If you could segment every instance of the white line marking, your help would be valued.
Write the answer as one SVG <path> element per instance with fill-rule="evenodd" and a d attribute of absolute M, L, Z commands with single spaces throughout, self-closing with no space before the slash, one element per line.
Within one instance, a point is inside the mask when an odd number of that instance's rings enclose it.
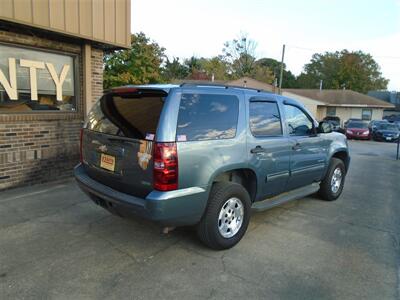
<path fill-rule="evenodd" d="M 8 198 L 6 198 L 2 201 L 0 201 L 0 203 L 4 201 L 4 202 L 7 201 L 14 200 L 27 197 L 36 195 L 41 194 L 52 191 L 53 190 L 59 189 L 68 186 L 64 184 L 61 185 L 58 185 L 53 187 L 42 190 L 37 191 L 29 193 L 26 193 Z"/>

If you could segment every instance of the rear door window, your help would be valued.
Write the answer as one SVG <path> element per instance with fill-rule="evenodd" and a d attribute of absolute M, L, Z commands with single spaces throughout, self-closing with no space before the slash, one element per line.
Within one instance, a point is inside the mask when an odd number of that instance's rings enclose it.
<path fill-rule="evenodd" d="M 234 138 L 236 134 L 239 106 L 239 100 L 236 96 L 232 95 L 206 94 L 186 93 L 182 95 L 180 104 L 177 127 L 177 141 L 190 141 L 209 140 Z"/>
<path fill-rule="evenodd" d="M 250 128 L 253 135 L 257 137 L 262 136 L 278 136 L 282 135 L 281 119 L 277 104 L 277 103 L 261 101 L 251 101 L 249 108 L 249 116 Z"/>

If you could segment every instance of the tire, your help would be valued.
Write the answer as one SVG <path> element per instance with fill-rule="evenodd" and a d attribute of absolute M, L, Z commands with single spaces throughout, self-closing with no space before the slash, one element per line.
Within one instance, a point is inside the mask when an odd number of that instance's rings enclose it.
<path fill-rule="evenodd" d="M 213 185 L 206 210 L 201 220 L 197 226 L 197 233 L 200 240 L 209 247 L 216 250 L 221 250 L 230 248 L 237 244 L 245 234 L 249 223 L 251 203 L 250 196 L 243 186 L 239 184 L 228 182 L 218 182 Z M 241 206 L 243 210 L 239 210 Z M 241 224 L 239 221 L 241 218 Z"/>
<path fill-rule="evenodd" d="M 320 185 L 319 195 L 323 200 L 330 201 L 336 200 L 340 196 L 342 192 L 345 180 L 346 172 L 345 166 L 342 160 L 336 158 L 332 158 L 326 175 L 322 181 Z M 340 170 L 341 177 L 339 185 L 337 185 L 338 177 L 336 176 L 340 173 L 336 170 Z M 334 175 L 337 181 L 333 182 Z M 334 188 L 334 186 L 332 186 L 336 183 Z"/>

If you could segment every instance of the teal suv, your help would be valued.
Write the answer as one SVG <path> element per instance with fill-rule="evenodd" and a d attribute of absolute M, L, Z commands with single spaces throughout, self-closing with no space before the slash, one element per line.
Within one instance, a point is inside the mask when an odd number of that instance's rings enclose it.
<path fill-rule="evenodd" d="M 152 85 L 120 87 L 107 92 L 93 107 L 81 132 L 81 162 L 74 170 L 76 180 L 83 191 L 87 193 L 94 202 L 116 215 L 140 217 L 155 221 L 166 227 L 194 225 L 201 240 L 210 247 L 216 249 L 230 248 L 239 242 L 245 233 L 249 223 L 251 210 L 262 210 L 318 192 L 321 198 L 329 201 L 337 199 L 341 194 L 350 160 L 346 137 L 342 134 L 333 132 L 330 123 L 318 123 L 301 103 L 291 99 L 267 92 L 240 87 L 186 84 L 181 85 Z"/>

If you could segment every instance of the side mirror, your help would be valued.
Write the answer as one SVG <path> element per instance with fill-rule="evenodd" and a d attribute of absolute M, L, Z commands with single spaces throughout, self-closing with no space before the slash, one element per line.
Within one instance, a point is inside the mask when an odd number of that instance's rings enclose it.
<path fill-rule="evenodd" d="M 333 130 L 333 125 L 332 127 L 331 123 L 325 121 L 321 121 L 320 123 L 319 121 L 318 129 L 318 133 L 331 133 Z"/>

